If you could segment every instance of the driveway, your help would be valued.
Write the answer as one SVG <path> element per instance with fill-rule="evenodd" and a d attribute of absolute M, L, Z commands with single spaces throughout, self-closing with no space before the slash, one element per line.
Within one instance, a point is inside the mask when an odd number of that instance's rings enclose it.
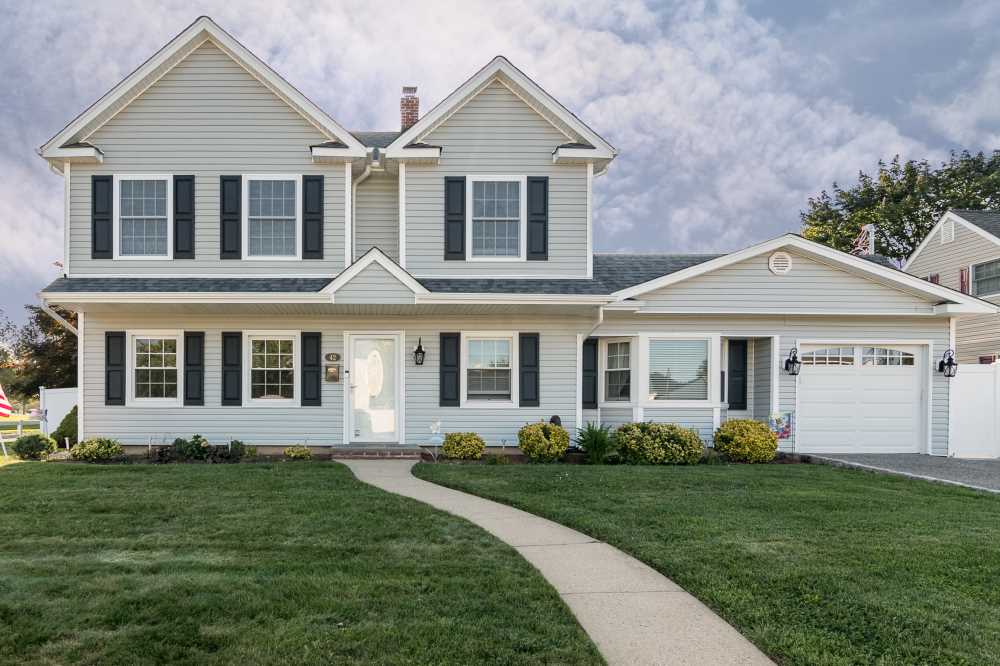
<path fill-rule="evenodd" d="M 811 458 L 841 463 L 847 466 L 908 476 L 933 481 L 965 486 L 1000 493 L 1000 459 L 980 460 L 950 458 L 918 454 L 814 454 Z"/>

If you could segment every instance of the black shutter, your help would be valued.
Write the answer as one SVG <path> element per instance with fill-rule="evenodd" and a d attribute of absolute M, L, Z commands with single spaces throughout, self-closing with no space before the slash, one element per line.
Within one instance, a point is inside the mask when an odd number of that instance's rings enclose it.
<path fill-rule="evenodd" d="M 303 176 L 302 219 L 303 226 L 302 251 L 302 259 L 323 259 L 323 213 L 324 178 L 321 174 L 317 176 Z"/>
<path fill-rule="evenodd" d="M 112 176 L 100 176 L 94 175 L 92 179 L 92 222 L 91 227 L 92 259 L 113 259 L 113 180 Z"/>
<path fill-rule="evenodd" d="M 220 176 L 220 259 L 242 259 L 241 237 L 242 233 L 241 227 L 242 221 L 241 216 L 242 188 L 241 176 Z"/>
<path fill-rule="evenodd" d="M 174 175 L 174 200 L 173 207 L 174 229 L 174 259 L 195 259 L 195 177 L 190 175 Z"/>
<path fill-rule="evenodd" d="M 521 407 L 538 407 L 540 403 L 539 393 L 540 383 L 539 333 L 519 333 L 519 402 Z"/>
<path fill-rule="evenodd" d="M 548 177 L 527 177 L 527 260 L 548 260 Z"/>
<path fill-rule="evenodd" d="M 584 340 L 582 351 L 582 366 L 581 370 L 582 380 L 581 392 L 582 402 L 582 407 L 588 409 L 596 409 L 598 405 L 598 341 L 595 337 Z"/>
<path fill-rule="evenodd" d="M 306 406 L 321 406 L 321 365 L 322 361 L 321 346 L 321 332 L 302 332 L 301 337 L 301 361 L 302 365 L 301 372 L 301 405 Z"/>
<path fill-rule="evenodd" d="M 105 335 L 105 405 L 125 405 L 126 365 L 126 336 L 124 332 L 115 332 L 107 331 Z"/>
<path fill-rule="evenodd" d="M 465 177 L 445 177 L 445 201 L 444 206 L 445 216 L 444 239 L 444 260 L 465 260 L 466 256 L 465 242 L 466 230 L 466 181 Z"/>
<path fill-rule="evenodd" d="M 461 368 L 460 333 L 440 333 L 440 373 L 439 406 L 459 406 L 461 390 Z"/>
<path fill-rule="evenodd" d="M 184 366 L 183 370 L 184 386 L 184 406 L 204 406 L 204 346 L 205 336 L 204 332 L 184 332 Z"/>
<path fill-rule="evenodd" d="M 730 410 L 747 410 L 747 371 L 748 359 L 747 340 L 729 340 L 728 345 L 728 405 Z"/>
<path fill-rule="evenodd" d="M 223 332 L 222 337 L 222 391 L 221 404 L 225 406 L 238 406 L 242 404 L 242 332 Z"/>

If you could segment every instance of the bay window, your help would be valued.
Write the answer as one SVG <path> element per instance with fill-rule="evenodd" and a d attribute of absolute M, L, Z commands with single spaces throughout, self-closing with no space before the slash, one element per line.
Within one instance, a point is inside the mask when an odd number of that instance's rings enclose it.
<path fill-rule="evenodd" d="M 709 400 L 709 339 L 699 339 L 650 338 L 648 350 L 648 400 L 653 401 Z"/>

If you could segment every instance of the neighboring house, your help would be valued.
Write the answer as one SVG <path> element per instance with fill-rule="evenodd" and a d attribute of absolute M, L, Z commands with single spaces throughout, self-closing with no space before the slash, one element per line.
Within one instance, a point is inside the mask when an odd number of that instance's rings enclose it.
<path fill-rule="evenodd" d="M 913 275 L 977 297 L 993 303 L 1000 303 L 1000 212 L 962 210 L 952 209 L 942 216 L 904 265 L 904 270 Z M 992 363 L 1000 359 L 1000 314 L 986 314 L 961 318 L 956 324 L 955 349 L 959 363 Z"/>
<path fill-rule="evenodd" d="M 987 302 L 789 234 L 725 256 L 598 254 L 592 252 L 593 179 L 606 173 L 617 152 L 610 144 L 503 57 L 497 57 L 421 118 L 413 89 L 403 89 L 400 132 L 348 132 L 210 20 L 202 17 L 43 146 L 39 154 L 65 177 L 66 274 L 42 291 L 42 300 L 80 312 L 80 434 L 115 437 L 133 446 L 199 433 L 211 439 L 237 438 L 261 446 L 304 442 L 311 445 L 423 444 L 435 420 L 446 431 L 477 431 L 492 445 L 514 445 L 520 425 L 558 415 L 571 430 L 587 422 L 668 421 L 696 428 L 706 441 L 725 418 L 795 414 L 795 424 L 781 448 L 799 451 L 906 451 L 948 454 L 949 382 L 936 370 L 956 316 L 996 312 Z M 795 347 L 803 366 L 797 377 L 783 367 Z"/>

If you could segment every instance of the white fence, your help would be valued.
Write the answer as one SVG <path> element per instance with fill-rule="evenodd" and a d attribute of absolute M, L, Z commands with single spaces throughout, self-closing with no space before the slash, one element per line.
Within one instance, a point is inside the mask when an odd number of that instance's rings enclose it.
<path fill-rule="evenodd" d="M 40 398 L 39 409 L 40 430 L 47 436 L 56 430 L 63 419 L 76 404 L 78 393 L 77 388 L 69 388 L 51 389 L 40 386 L 39 391 Z M 60 448 L 63 443 L 59 442 Z"/>
<path fill-rule="evenodd" d="M 966 363 L 960 366 L 956 376 L 950 380 L 950 442 L 949 455 L 961 458 L 1000 458 L 1000 364 L 976 365 Z"/>

